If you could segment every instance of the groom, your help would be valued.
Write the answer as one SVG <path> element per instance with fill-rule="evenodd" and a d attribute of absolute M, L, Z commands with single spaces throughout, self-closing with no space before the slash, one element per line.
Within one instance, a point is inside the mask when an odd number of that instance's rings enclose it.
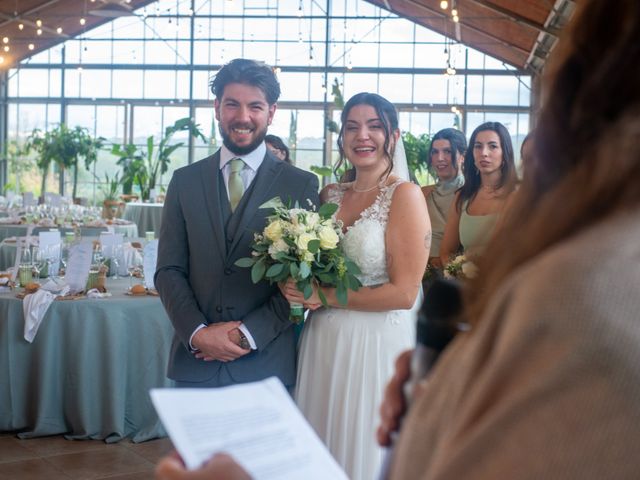
<path fill-rule="evenodd" d="M 262 231 L 270 210 L 258 208 L 268 200 L 278 195 L 285 203 L 298 201 L 300 205 L 318 204 L 318 177 L 278 160 L 265 146 L 264 138 L 275 113 L 280 86 L 271 68 L 261 62 L 236 58 L 221 69 L 211 83 L 215 112 L 224 145 L 210 157 L 175 171 L 168 188 L 164 205 L 155 282 L 165 309 L 175 328 L 167 375 L 182 387 L 215 387 L 258 380 L 275 375 L 288 387 L 295 383 L 296 368 L 294 332 L 289 318 L 289 307 L 276 286 L 264 282 L 252 284 L 250 270 L 233 265 L 238 258 L 250 256 L 254 232 Z"/>

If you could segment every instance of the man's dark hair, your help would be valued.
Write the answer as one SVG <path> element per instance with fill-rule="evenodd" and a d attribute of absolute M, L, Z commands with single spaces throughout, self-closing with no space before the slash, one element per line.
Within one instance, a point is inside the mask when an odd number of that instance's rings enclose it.
<path fill-rule="evenodd" d="M 275 104 L 280 96 L 280 86 L 273 69 L 264 63 L 253 60 L 239 58 L 231 61 L 222 67 L 209 84 L 212 92 L 219 101 L 223 97 L 225 86 L 231 83 L 237 83 L 254 86 L 260 89 L 264 94 L 269 105 Z"/>

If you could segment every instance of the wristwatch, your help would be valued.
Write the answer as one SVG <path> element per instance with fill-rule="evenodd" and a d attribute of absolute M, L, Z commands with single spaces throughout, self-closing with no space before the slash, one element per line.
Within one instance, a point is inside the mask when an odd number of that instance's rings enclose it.
<path fill-rule="evenodd" d="M 247 338 L 243 332 L 239 329 L 238 328 L 239 336 L 240 340 L 238 346 L 243 349 L 247 350 L 251 350 L 251 346 Z"/>

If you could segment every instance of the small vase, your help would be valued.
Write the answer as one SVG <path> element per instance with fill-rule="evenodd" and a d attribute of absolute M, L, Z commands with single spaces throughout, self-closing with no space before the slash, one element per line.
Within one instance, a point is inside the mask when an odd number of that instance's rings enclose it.
<path fill-rule="evenodd" d="M 290 312 L 289 319 L 296 324 L 301 324 L 304 319 L 304 309 L 303 304 L 290 302 Z"/>

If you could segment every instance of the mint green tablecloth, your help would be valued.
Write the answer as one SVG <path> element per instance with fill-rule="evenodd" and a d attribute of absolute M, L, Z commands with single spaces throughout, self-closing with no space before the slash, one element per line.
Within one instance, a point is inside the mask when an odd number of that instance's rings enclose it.
<path fill-rule="evenodd" d="M 108 443 L 130 436 L 135 443 L 166 435 L 158 419 L 148 394 L 149 388 L 173 386 L 165 375 L 173 329 L 158 297 L 124 295 L 129 279 L 108 280 L 107 287 L 113 294 L 112 298 L 55 301 L 47 312 L 32 345 L 25 341 L 22 301 L 14 297 L 16 292 L 0 294 L 0 431 L 20 431 L 23 438 L 60 434 L 76 439 L 103 439 Z"/>
<path fill-rule="evenodd" d="M 163 203 L 147 203 L 131 202 L 126 204 L 124 212 L 122 216 L 123 219 L 134 222 L 137 226 L 139 236 L 145 237 L 146 232 L 151 231 L 155 232 L 155 237 L 158 238 L 161 224 Z"/>

